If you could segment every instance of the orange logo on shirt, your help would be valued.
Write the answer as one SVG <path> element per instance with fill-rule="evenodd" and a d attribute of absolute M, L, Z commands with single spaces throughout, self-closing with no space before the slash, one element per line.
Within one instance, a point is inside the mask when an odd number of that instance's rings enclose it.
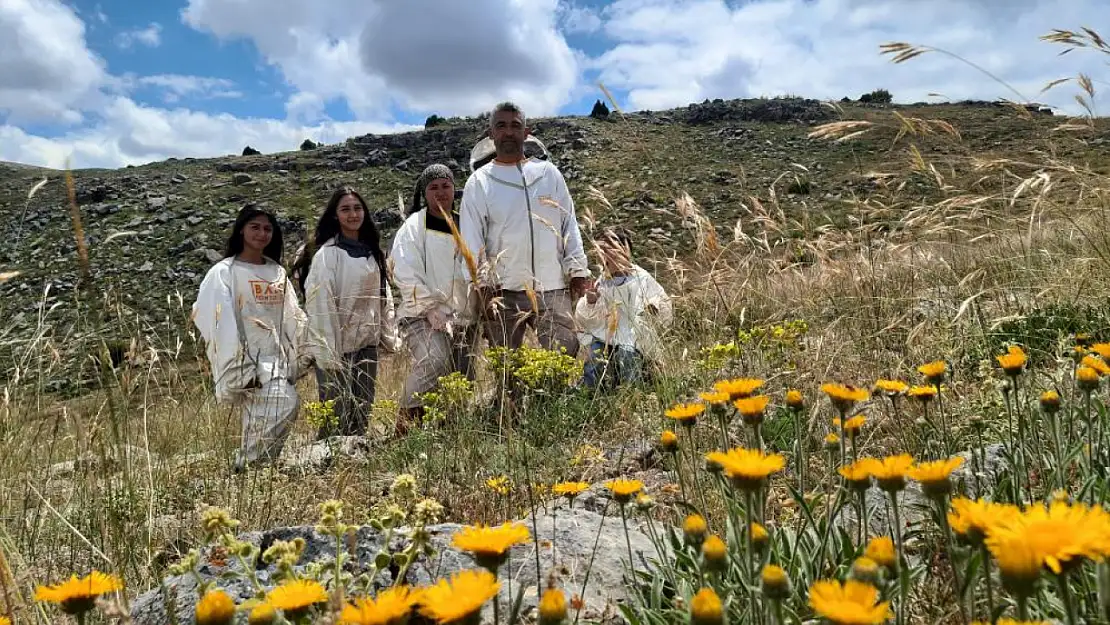
<path fill-rule="evenodd" d="M 251 290 L 257 304 L 267 306 L 282 305 L 285 298 L 285 287 L 284 283 L 259 280 L 249 280 Z"/>

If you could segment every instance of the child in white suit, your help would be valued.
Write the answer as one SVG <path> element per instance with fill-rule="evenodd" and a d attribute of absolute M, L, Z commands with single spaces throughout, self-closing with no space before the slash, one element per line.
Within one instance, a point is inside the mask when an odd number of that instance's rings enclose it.
<path fill-rule="evenodd" d="M 609 228 L 597 242 L 604 272 L 602 279 L 594 283 L 577 305 L 575 312 L 576 321 L 585 334 L 583 343 L 590 347 L 584 369 L 583 384 L 593 389 L 601 384 L 634 383 L 643 380 L 646 362 L 658 363 L 661 357 L 658 332 L 671 324 L 673 313 L 671 301 L 664 289 L 645 269 L 631 262 L 631 236 L 622 228 Z"/>

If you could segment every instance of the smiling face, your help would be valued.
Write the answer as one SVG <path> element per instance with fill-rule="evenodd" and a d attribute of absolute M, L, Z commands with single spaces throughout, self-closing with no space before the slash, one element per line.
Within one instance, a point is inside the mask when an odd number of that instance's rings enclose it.
<path fill-rule="evenodd" d="M 343 236 L 352 239 L 358 239 L 358 234 L 365 218 L 365 211 L 361 203 L 357 197 L 352 194 L 348 194 L 341 198 L 336 209 L 336 214 Z"/>
<path fill-rule="evenodd" d="M 523 148 L 524 142 L 529 133 L 529 129 L 525 124 L 521 114 L 513 111 L 496 111 L 491 118 L 490 136 L 495 145 L 498 160 L 510 162 L 514 162 L 523 158 Z"/>
<path fill-rule="evenodd" d="M 244 248 L 260 256 L 271 241 L 273 237 L 273 227 L 268 217 L 264 215 L 258 215 L 248 221 L 243 228 L 242 233 Z"/>
<path fill-rule="evenodd" d="M 449 179 L 441 178 L 430 181 L 425 190 L 425 200 L 431 212 L 434 214 L 442 215 L 444 211 L 448 211 L 452 205 L 454 200 L 455 190 L 454 183 Z"/>

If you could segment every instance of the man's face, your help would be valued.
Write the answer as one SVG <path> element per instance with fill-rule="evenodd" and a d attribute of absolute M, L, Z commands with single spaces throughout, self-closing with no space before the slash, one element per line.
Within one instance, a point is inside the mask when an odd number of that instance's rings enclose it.
<path fill-rule="evenodd" d="M 495 145 L 498 157 L 503 160 L 520 158 L 523 154 L 523 144 L 529 133 L 529 128 L 525 126 L 520 114 L 509 111 L 499 111 L 494 114 L 491 122 L 490 135 Z"/>

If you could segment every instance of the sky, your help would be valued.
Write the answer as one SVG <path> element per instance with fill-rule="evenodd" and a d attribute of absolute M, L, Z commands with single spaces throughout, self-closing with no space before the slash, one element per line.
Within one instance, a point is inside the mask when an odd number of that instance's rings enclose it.
<path fill-rule="evenodd" d="M 240 153 L 246 144 L 265 152 L 293 150 L 306 138 L 332 144 L 360 134 L 397 132 L 421 128 L 428 115 L 478 115 L 504 99 L 517 102 L 530 117 L 588 113 L 603 83 L 623 110 L 659 110 L 715 98 L 795 96 L 837 100 L 885 87 L 901 102 L 1004 98 L 1047 103 L 1065 114 L 1080 114 L 1074 83 L 1041 93 L 1047 82 L 1087 73 L 1099 88 L 1110 88 L 1110 56 L 1086 49 L 1062 56 L 1063 46 L 1038 40 L 1052 29 L 1095 28 L 1110 38 L 1110 15 L 1103 0 L 150 0 L 0 0 L 0 160 L 55 167 L 115 167 L 179 157 L 208 157 Z M 935 52 L 899 65 L 880 53 L 879 45 L 892 40 L 934 46 L 980 66 L 979 70 L 954 57 Z M 1098 94 L 1094 101 L 1097 115 L 1110 100 Z"/>

